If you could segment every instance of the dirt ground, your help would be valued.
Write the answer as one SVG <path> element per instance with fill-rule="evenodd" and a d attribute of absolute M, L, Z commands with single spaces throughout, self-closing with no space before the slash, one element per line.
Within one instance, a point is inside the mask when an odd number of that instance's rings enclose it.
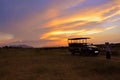
<path fill-rule="evenodd" d="M 99 55 L 96 57 L 86 56 L 82 56 L 76 55 L 72 56 L 67 49 L 0 49 L 0 80 L 119 80 L 120 78 L 120 56 L 119 52 L 111 57 L 111 60 L 106 60 L 104 53 Z"/>

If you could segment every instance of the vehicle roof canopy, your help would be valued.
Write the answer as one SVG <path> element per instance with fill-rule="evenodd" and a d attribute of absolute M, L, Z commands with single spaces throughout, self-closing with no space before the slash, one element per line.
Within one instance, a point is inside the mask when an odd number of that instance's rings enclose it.
<path fill-rule="evenodd" d="M 80 40 L 87 39 L 91 39 L 88 37 L 82 37 L 80 38 L 70 38 L 67 40 Z"/>

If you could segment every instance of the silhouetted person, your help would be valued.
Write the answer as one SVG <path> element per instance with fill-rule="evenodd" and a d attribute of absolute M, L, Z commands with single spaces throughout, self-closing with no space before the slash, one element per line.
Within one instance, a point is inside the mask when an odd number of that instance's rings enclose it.
<path fill-rule="evenodd" d="M 107 42 L 105 43 L 106 49 L 105 47 L 106 53 L 106 59 L 111 59 L 111 52 L 109 44 L 109 42 Z"/>

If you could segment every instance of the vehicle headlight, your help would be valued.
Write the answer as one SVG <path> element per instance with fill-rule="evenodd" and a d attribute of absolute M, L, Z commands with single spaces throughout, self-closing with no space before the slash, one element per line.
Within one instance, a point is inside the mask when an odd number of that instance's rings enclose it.
<path fill-rule="evenodd" d="M 98 53 L 100 51 L 95 51 L 95 53 Z"/>

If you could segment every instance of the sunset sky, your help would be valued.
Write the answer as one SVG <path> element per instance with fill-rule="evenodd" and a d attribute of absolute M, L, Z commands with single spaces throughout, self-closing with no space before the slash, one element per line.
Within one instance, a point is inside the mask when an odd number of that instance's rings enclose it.
<path fill-rule="evenodd" d="M 120 41 L 120 0 L 0 0 L 0 46 L 7 45 L 14 45 L 25 44 L 36 47 L 57 46 L 67 45 L 67 39 L 73 37 L 91 37 L 91 39 L 89 42 L 93 43 L 97 43 L 99 44 L 108 41 L 112 43 L 119 43 Z"/>

